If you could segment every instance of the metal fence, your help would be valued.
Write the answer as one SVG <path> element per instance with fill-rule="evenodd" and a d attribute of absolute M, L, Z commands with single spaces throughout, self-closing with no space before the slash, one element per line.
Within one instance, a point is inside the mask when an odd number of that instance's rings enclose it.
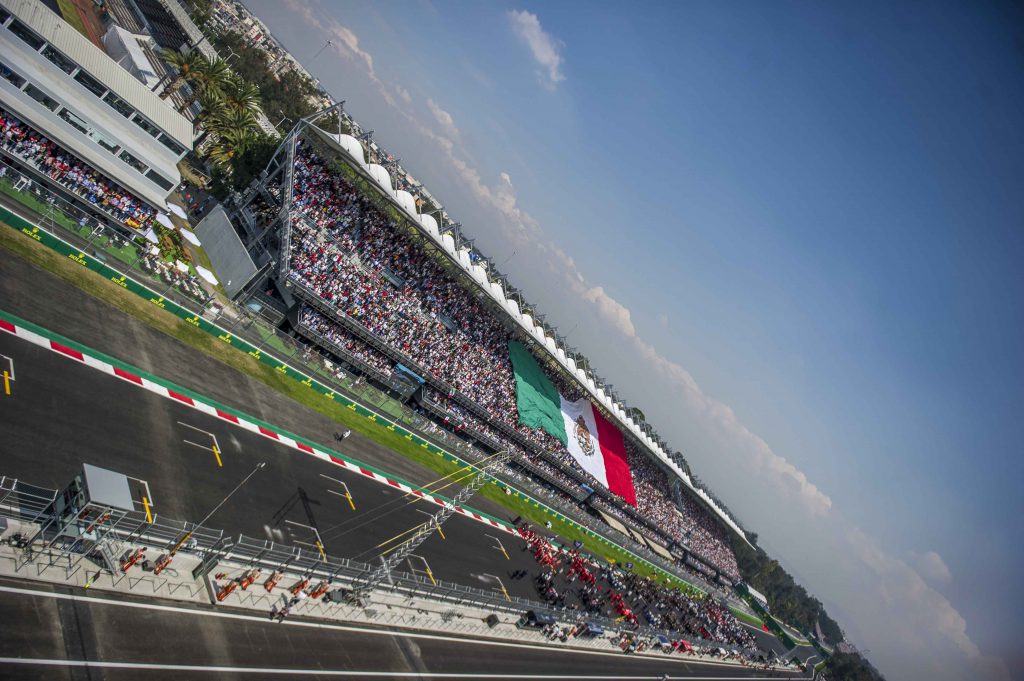
<path fill-rule="evenodd" d="M 36 535 L 36 547 L 28 547 L 27 555 L 43 555 L 42 546 L 68 557 L 67 565 L 74 565 L 84 556 L 97 554 L 108 547 L 118 555 L 128 548 L 145 545 L 164 553 L 180 546 L 180 553 L 197 559 L 192 577 L 197 579 L 214 570 L 235 567 L 295 575 L 302 579 L 328 581 L 334 588 L 358 586 L 376 566 L 369 563 L 331 556 L 317 551 L 239 535 L 237 539 L 229 538 L 222 530 L 198 526 L 193 522 L 151 516 L 143 510 L 116 510 L 97 507 L 108 518 L 97 532 L 96 513 L 85 519 L 93 503 L 83 508 L 58 508 L 59 491 L 36 487 L 13 478 L 0 476 L 0 516 L 33 524 L 41 528 Z M 611 632 L 627 631 L 646 636 L 665 635 L 676 638 L 685 637 L 685 633 L 659 630 L 644 625 L 632 626 L 604 617 L 564 607 L 552 607 L 544 603 L 441 580 L 435 580 L 395 570 L 388 581 L 377 590 L 411 599 L 422 598 L 430 601 L 518 616 L 530 610 L 549 615 L 564 623 L 574 623 L 582 619 L 598 625 Z M 51 558 L 47 565 L 58 563 Z M 707 645 L 719 645 L 708 640 Z"/>

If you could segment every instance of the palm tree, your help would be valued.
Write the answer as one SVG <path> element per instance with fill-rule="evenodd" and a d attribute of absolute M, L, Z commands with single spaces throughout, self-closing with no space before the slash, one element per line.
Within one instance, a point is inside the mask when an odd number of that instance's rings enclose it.
<path fill-rule="evenodd" d="M 198 67 L 192 70 L 188 79 L 193 91 L 191 96 L 179 108 L 179 113 L 183 112 L 201 97 L 215 91 L 222 92 L 224 88 L 230 81 L 232 74 L 226 62 L 219 58 L 213 59 L 203 58 Z"/>
<path fill-rule="evenodd" d="M 222 167 L 228 167 L 232 159 L 237 155 L 243 153 L 254 138 L 251 129 L 245 128 L 230 128 L 217 132 L 217 139 L 208 151 L 208 157 Z"/>
<path fill-rule="evenodd" d="M 209 130 L 210 122 L 214 120 L 221 114 L 227 110 L 227 100 L 223 93 L 218 89 L 210 89 L 199 94 L 198 99 L 201 109 L 193 121 L 194 131 L 203 126 Z"/>
<path fill-rule="evenodd" d="M 253 132 L 258 127 L 257 122 L 257 115 L 252 109 L 238 109 L 229 104 L 213 116 L 210 126 L 213 132 L 220 133 L 224 131 L 239 130 Z"/>
<path fill-rule="evenodd" d="M 173 50 L 163 50 L 161 56 L 168 65 L 172 67 L 177 74 L 165 88 L 161 96 L 166 99 L 172 97 L 185 83 L 191 79 L 195 71 L 202 69 L 207 60 L 203 56 L 197 49 L 186 52 L 181 52 Z"/>
<path fill-rule="evenodd" d="M 223 90 L 229 107 L 239 111 L 249 111 L 256 115 L 260 113 L 262 109 L 260 90 L 257 86 L 235 75 L 228 80 Z"/>
<path fill-rule="evenodd" d="M 243 148 L 249 142 L 249 138 L 258 131 L 256 115 L 251 109 L 239 109 L 230 105 L 226 97 L 218 92 L 210 92 L 202 99 L 203 109 L 200 122 L 205 129 L 204 134 L 195 142 L 195 148 L 200 150 L 212 135 L 216 140 L 207 153 L 210 158 L 222 165 L 226 164 L 235 153 Z M 234 153 L 231 148 L 235 147 Z"/>

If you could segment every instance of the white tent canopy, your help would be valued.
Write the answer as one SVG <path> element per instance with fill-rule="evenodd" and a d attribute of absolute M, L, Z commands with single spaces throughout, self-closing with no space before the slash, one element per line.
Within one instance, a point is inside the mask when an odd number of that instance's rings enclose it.
<path fill-rule="evenodd" d="M 212 272 L 205 268 L 200 265 L 195 265 L 195 269 L 200 276 L 209 283 L 216 286 L 219 282 Z"/>
<path fill-rule="evenodd" d="M 163 212 L 157 212 L 155 220 L 160 224 L 166 228 L 170 229 L 174 229 L 174 225 L 167 214 Z"/>
<path fill-rule="evenodd" d="M 183 228 L 179 230 L 181 234 L 187 241 L 196 246 L 201 246 L 201 242 L 199 239 L 192 231 Z"/>
<path fill-rule="evenodd" d="M 170 202 L 167 202 L 167 209 L 172 213 L 182 219 L 187 219 L 187 215 L 185 211 L 179 206 Z"/>

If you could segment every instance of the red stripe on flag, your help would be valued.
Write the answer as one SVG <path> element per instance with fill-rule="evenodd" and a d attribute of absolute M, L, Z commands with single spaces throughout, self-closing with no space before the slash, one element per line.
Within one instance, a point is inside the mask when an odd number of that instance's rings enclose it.
<path fill-rule="evenodd" d="M 237 417 L 221 410 L 217 409 L 216 414 L 221 418 L 229 421 L 236 424 L 239 422 Z"/>
<path fill-rule="evenodd" d="M 0 327 L 6 331 L 12 333 L 16 333 L 16 329 L 15 325 L 10 323 L 5 320 L 0 319 Z"/>
<path fill-rule="evenodd" d="M 79 361 L 83 361 L 84 357 L 82 353 L 60 344 L 54 341 L 50 341 L 51 348 L 56 351 L 71 357 Z"/>
<path fill-rule="evenodd" d="M 123 379 L 128 380 L 137 384 L 142 385 L 142 381 L 141 377 L 137 376 L 117 367 L 113 367 L 115 375 Z"/>
<path fill-rule="evenodd" d="M 190 398 L 186 396 L 168 389 L 167 391 L 169 396 L 172 398 L 182 402 L 191 406 L 194 405 L 194 401 Z"/>
<path fill-rule="evenodd" d="M 591 405 L 595 422 L 597 427 L 599 444 L 604 460 L 606 476 L 609 490 L 618 495 L 631 505 L 636 506 L 636 495 L 625 449 L 622 433 L 612 424 L 606 420 L 598 410 Z"/>
<path fill-rule="evenodd" d="M 270 437 L 274 439 L 278 439 L 278 434 L 268 429 L 261 427 L 263 426 L 258 426 L 259 431 L 264 435 Z"/>

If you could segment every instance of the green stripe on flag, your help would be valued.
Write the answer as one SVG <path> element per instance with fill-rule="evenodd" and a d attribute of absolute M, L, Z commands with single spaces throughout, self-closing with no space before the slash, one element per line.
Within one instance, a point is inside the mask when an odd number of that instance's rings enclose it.
<path fill-rule="evenodd" d="M 512 340 L 508 344 L 510 357 L 513 367 L 517 390 L 517 409 L 520 422 L 530 427 L 543 429 L 567 446 L 568 440 L 561 412 L 561 400 L 558 391 L 545 374 L 532 355 L 520 342 Z"/>

